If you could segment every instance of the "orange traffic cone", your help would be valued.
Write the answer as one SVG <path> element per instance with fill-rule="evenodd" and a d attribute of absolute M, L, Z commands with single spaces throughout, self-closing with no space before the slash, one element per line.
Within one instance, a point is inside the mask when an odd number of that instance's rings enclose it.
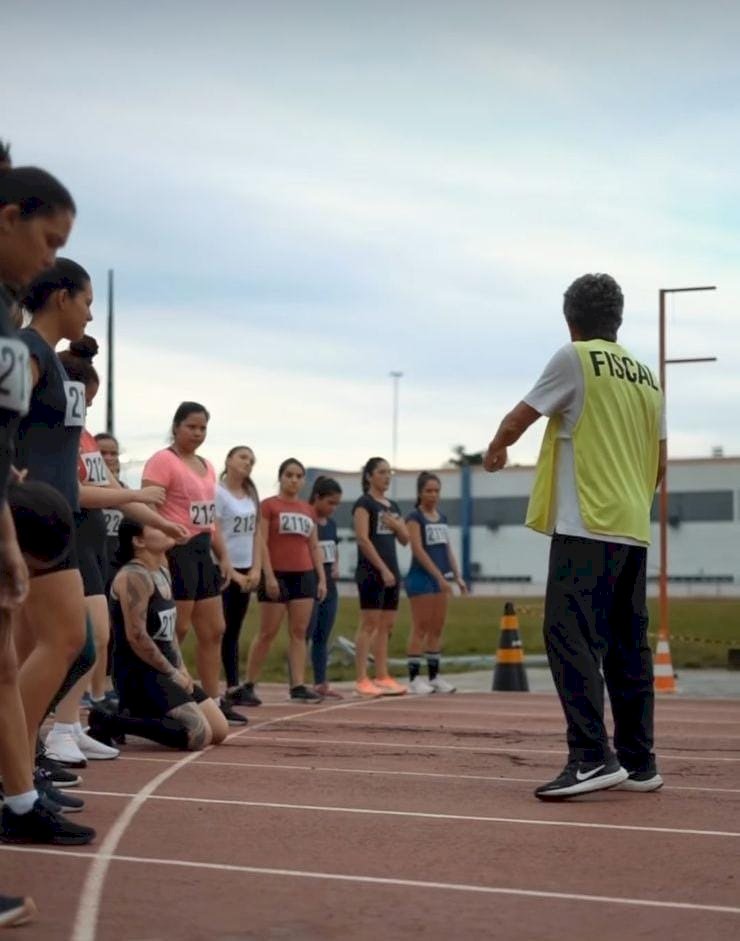
<path fill-rule="evenodd" d="M 524 665 L 524 653 L 519 633 L 519 624 L 513 603 L 507 602 L 504 609 L 504 613 L 500 623 L 501 630 L 492 685 L 492 691 L 529 691 L 528 682 Z"/>
<path fill-rule="evenodd" d="M 658 639 L 654 661 L 654 688 L 656 692 L 672 693 L 676 692 L 676 685 L 670 650 L 669 638 L 665 632 L 659 632 Z"/>

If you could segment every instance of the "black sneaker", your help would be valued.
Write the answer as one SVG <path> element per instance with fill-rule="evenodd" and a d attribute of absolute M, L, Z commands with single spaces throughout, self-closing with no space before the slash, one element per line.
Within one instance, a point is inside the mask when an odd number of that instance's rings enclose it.
<path fill-rule="evenodd" d="M 628 772 L 628 777 L 617 786 L 617 789 L 636 792 L 648 792 L 655 791 L 661 788 L 664 783 L 661 776 L 654 767 L 640 771 L 632 771 Z"/>
<path fill-rule="evenodd" d="M 600 762 L 589 762 L 569 761 L 559 776 L 552 781 L 535 789 L 534 795 L 541 800 L 560 800 L 590 792 L 614 787 L 627 779 L 628 773 L 620 764 L 618 759 L 613 755 Z"/>
<path fill-rule="evenodd" d="M 262 700 L 254 693 L 254 683 L 245 683 L 226 694 L 230 704 L 249 707 L 257 707 L 262 705 Z"/>
<path fill-rule="evenodd" d="M 303 702 L 309 704 L 318 704 L 323 701 L 323 697 L 313 690 L 304 685 L 299 685 L 291 688 L 290 693 L 290 697 L 291 701 Z"/>
<path fill-rule="evenodd" d="M 34 773 L 33 779 L 35 787 L 39 795 L 45 797 L 64 813 L 73 813 L 80 812 L 84 807 L 84 800 L 78 797 L 65 793 L 52 785 L 50 773 L 37 769 Z"/>
<path fill-rule="evenodd" d="M 37 910 L 34 901 L 29 897 L 24 898 L 18 897 L 8 897 L 0 895 L 0 927 L 18 927 L 31 921 L 37 916 Z"/>
<path fill-rule="evenodd" d="M 226 719 L 229 726 L 244 726 L 248 724 L 248 719 L 231 708 L 231 699 L 222 698 L 219 703 L 220 710 Z"/>
<path fill-rule="evenodd" d="M 50 782 L 54 787 L 64 789 L 78 786 L 82 781 L 82 777 L 78 775 L 73 771 L 65 768 L 53 759 L 42 753 L 37 759 L 37 768 L 49 774 L 50 778 Z"/>
<path fill-rule="evenodd" d="M 44 805 L 43 801 L 38 799 L 30 812 L 21 815 L 13 813 L 5 804 L 0 815 L 0 842 L 19 844 L 84 845 L 90 843 L 96 835 L 94 828 L 77 825 L 69 821 L 61 814 L 56 813 Z"/>

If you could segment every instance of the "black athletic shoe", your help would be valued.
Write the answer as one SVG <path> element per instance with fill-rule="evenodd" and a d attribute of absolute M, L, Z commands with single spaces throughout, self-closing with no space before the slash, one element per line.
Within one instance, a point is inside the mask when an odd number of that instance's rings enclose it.
<path fill-rule="evenodd" d="M 78 786 L 82 781 L 82 777 L 78 775 L 73 771 L 66 768 L 44 754 L 37 757 L 37 769 L 47 772 L 50 776 L 50 782 L 54 787 L 64 789 Z"/>
<path fill-rule="evenodd" d="M 39 795 L 47 799 L 64 813 L 73 813 L 80 812 L 84 807 L 84 800 L 73 795 L 67 794 L 53 786 L 50 773 L 37 769 L 34 773 L 34 784 Z"/>
<path fill-rule="evenodd" d="M 88 715 L 88 725 L 87 733 L 90 737 L 101 743 L 111 747 L 115 744 L 125 743 L 125 735 L 121 733 L 120 729 L 116 720 L 117 716 L 109 710 L 95 706 L 91 709 Z"/>
<path fill-rule="evenodd" d="M 231 699 L 222 698 L 220 701 L 219 706 L 222 713 L 226 719 L 229 726 L 244 726 L 248 724 L 247 718 L 231 708 Z"/>
<path fill-rule="evenodd" d="M 56 813 L 44 805 L 43 800 L 38 799 L 29 813 L 20 815 L 13 813 L 5 804 L 0 815 L 0 842 L 20 844 L 86 845 L 95 838 L 96 834 L 93 828 L 78 825 L 69 821 L 61 814 Z"/>
<path fill-rule="evenodd" d="M 300 685 L 291 688 L 290 693 L 290 697 L 291 701 L 302 702 L 309 704 L 318 704 L 323 701 L 323 697 L 311 689 L 304 685 Z"/>
<path fill-rule="evenodd" d="M 262 700 L 254 693 L 254 683 L 245 683 L 226 694 L 230 704 L 249 707 L 257 707 L 262 705 Z"/>
<path fill-rule="evenodd" d="M 640 771 L 629 771 L 626 779 L 616 786 L 616 789 L 637 792 L 648 792 L 655 791 L 661 788 L 664 783 L 662 777 L 654 767 Z"/>
<path fill-rule="evenodd" d="M 615 755 L 600 762 L 589 762 L 569 761 L 559 776 L 554 780 L 535 789 L 534 795 L 541 800 L 560 800 L 590 792 L 614 787 L 627 779 L 628 773 L 620 764 Z"/>
<path fill-rule="evenodd" d="M 7 897 L 0 894 L 0 927 L 15 927 L 23 925 L 33 920 L 37 914 L 37 910 L 34 901 L 29 897 L 24 898 L 18 897 Z"/>

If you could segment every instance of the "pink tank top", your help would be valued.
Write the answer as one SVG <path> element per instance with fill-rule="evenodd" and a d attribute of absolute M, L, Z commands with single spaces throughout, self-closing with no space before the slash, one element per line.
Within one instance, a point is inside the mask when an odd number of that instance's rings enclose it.
<path fill-rule="evenodd" d="M 202 458 L 206 475 L 201 476 L 187 466 L 175 452 L 168 448 L 158 452 L 149 459 L 144 468 L 142 479 L 164 487 L 166 491 L 165 503 L 157 509 L 161 515 L 172 522 L 181 524 L 193 535 L 214 531 L 215 509 L 216 475 L 213 466 Z"/>

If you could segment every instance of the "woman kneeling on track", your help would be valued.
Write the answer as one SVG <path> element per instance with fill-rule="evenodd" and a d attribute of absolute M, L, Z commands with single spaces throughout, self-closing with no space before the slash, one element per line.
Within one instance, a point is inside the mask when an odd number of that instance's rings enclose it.
<path fill-rule="evenodd" d="M 456 560 L 449 543 L 447 517 L 438 510 L 441 484 L 439 476 L 424 471 L 417 477 L 417 497 L 415 509 L 405 517 L 413 556 L 405 584 L 411 607 L 412 625 L 407 651 L 410 683 L 409 690 L 412 694 L 454 693 L 456 688 L 439 675 L 441 637 L 447 614 L 448 599 L 452 592 L 452 585 L 446 578 L 450 572 L 463 595 L 467 593 L 467 587 L 460 575 Z M 428 680 L 421 676 L 422 654 L 426 657 Z"/>
<path fill-rule="evenodd" d="M 119 530 L 119 556 L 122 566 L 111 586 L 111 613 L 114 636 L 113 674 L 120 699 L 120 711 L 116 713 L 94 707 L 89 713 L 90 735 L 106 743 L 130 733 L 176 749 L 195 751 L 223 741 L 228 731 L 227 722 L 216 703 L 195 685 L 184 664 L 177 639 L 176 629 L 177 613 L 172 591 L 166 553 L 175 542 L 155 528 L 124 519 Z"/>

